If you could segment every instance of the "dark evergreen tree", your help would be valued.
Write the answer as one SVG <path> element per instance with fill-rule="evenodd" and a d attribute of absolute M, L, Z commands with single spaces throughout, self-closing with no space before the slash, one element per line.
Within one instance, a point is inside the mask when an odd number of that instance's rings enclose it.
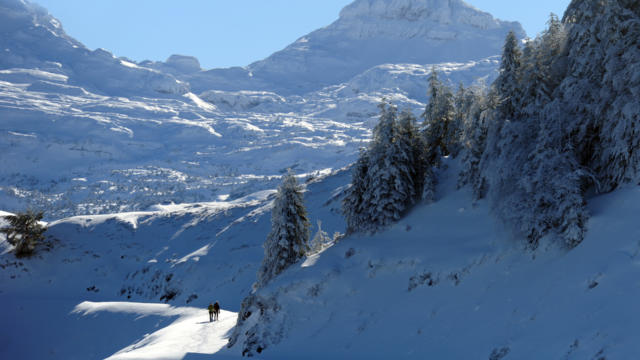
<path fill-rule="evenodd" d="M 365 194 L 365 212 L 368 218 L 371 231 L 376 231 L 387 226 L 400 219 L 407 208 L 407 203 L 411 197 L 408 186 L 404 183 L 406 168 L 405 162 L 400 158 L 406 154 L 399 152 L 399 148 L 395 142 L 398 135 L 396 124 L 397 110 L 394 106 L 389 106 L 383 103 L 380 107 L 381 111 L 380 120 L 374 129 L 372 142 L 369 151 L 369 170 L 367 176 L 367 188 Z"/>
<path fill-rule="evenodd" d="M 306 210 L 303 199 L 303 189 L 298 183 L 293 173 L 289 171 L 278 189 L 272 211 L 272 226 L 264 245 L 265 255 L 257 275 L 256 289 L 263 286 L 291 265 L 299 261 L 307 253 L 310 233 L 310 228 Z"/>
<path fill-rule="evenodd" d="M 512 30 L 507 35 L 503 49 L 503 53 L 501 59 L 500 70 L 500 74 L 493 84 L 495 90 L 500 100 L 500 104 L 497 109 L 498 113 L 498 118 L 503 121 L 507 120 L 511 120 L 517 117 L 519 107 L 520 89 L 519 82 L 520 78 L 521 56 L 521 50 L 515 34 Z"/>
<path fill-rule="evenodd" d="M 449 148 L 452 144 L 455 131 L 452 124 L 455 116 L 454 98 L 451 90 L 440 81 L 437 71 L 433 68 L 429 78 L 429 84 L 428 91 L 429 99 L 424 112 L 422 116 L 424 120 L 424 140 L 426 144 L 426 158 L 427 164 L 438 166 L 441 156 L 447 156 L 450 152 Z"/>
<path fill-rule="evenodd" d="M 347 228 L 347 233 L 351 233 L 360 231 L 366 228 L 370 220 L 366 217 L 367 213 L 365 210 L 366 203 L 364 198 L 366 190 L 368 187 L 367 183 L 368 179 L 369 159 L 367 149 L 361 149 L 359 157 L 352 169 L 352 178 L 351 185 L 346 192 L 342 207 L 346 222 Z"/>
<path fill-rule="evenodd" d="M 475 201 L 485 197 L 487 189 L 487 182 L 481 170 L 481 163 L 482 157 L 485 152 L 488 128 L 488 120 L 493 114 L 498 102 L 497 97 L 490 98 L 485 87 L 479 87 L 474 89 L 466 89 L 464 95 L 465 99 L 464 102 L 469 104 L 469 109 L 466 113 L 462 127 L 461 141 L 462 147 L 462 169 L 458 183 L 459 187 L 470 185 L 473 191 Z"/>

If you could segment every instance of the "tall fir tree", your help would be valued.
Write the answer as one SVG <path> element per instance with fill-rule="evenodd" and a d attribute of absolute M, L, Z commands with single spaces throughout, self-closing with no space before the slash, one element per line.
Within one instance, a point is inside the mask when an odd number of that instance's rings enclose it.
<path fill-rule="evenodd" d="M 365 199 L 365 193 L 368 187 L 368 174 L 369 162 L 368 151 L 361 148 L 359 157 L 352 169 L 352 177 L 351 185 L 347 190 L 342 206 L 343 212 L 347 227 L 347 234 L 361 231 L 367 227 L 369 220 L 366 216 L 365 208 L 366 204 Z"/>
<path fill-rule="evenodd" d="M 368 187 L 365 193 L 365 212 L 368 213 L 370 230 L 376 231 L 387 226 L 400 219 L 406 208 L 406 201 L 410 196 L 403 184 L 402 164 L 397 162 L 397 158 L 395 142 L 397 135 L 396 123 L 397 111 L 395 107 L 383 103 L 380 107 L 381 111 L 380 119 L 373 132 L 373 139 L 369 151 Z"/>
<path fill-rule="evenodd" d="M 440 80 L 436 70 L 433 67 L 429 78 L 428 93 L 429 99 L 422 117 L 424 120 L 424 140 L 426 144 L 426 162 L 437 167 L 441 156 L 449 155 L 453 137 L 454 129 L 452 124 L 455 116 L 454 97 L 449 87 L 444 85 Z"/>
<path fill-rule="evenodd" d="M 278 189 L 272 211 L 272 226 L 264 245 L 265 254 L 257 275 L 256 288 L 261 288 L 284 270 L 304 257 L 309 248 L 310 227 L 303 199 L 303 188 L 298 183 L 293 173 L 289 171 Z"/>
<path fill-rule="evenodd" d="M 506 37 L 500 64 L 500 74 L 494 83 L 494 87 L 500 99 L 500 104 L 498 108 L 498 117 L 502 120 L 511 120 L 517 117 L 519 106 L 520 89 L 519 84 L 520 78 L 521 56 L 521 52 L 517 37 L 513 31 L 510 31 Z"/>
<path fill-rule="evenodd" d="M 462 150 L 462 170 L 458 182 L 459 187 L 471 185 L 475 201 L 485 197 L 487 190 L 486 178 L 482 174 L 481 163 L 482 157 L 485 151 L 488 128 L 488 118 L 490 118 L 498 102 L 496 98 L 492 101 L 487 93 L 486 87 L 477 87 L 470 89 L 466 89 L 464 95 L 466 99 L 464 102 L 469 104 L 469 109 L 465 114 L 463 122 L 461 138 Z"/>

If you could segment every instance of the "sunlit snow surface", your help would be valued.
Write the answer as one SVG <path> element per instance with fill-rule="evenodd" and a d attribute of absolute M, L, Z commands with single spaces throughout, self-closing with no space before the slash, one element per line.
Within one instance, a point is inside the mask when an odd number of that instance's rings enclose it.
<path fill-rule="evenodd" d="M 183 359 L 188 353 L 199 354 L 211 354 L 219 352 L 226 346 L 228 333 L 235 325 L 237 314 L 222 310 L 217 321 L 210 323 L 206 309 L 189 307 L 173 307 L 166 304 L 153 304 L 122 302 L 106 302 L 102 303 L 90 302 L 84 302 L 79 304 L 74 308 L 73 313 L 79 313 L 85 316 L 102 312 L 134 314 L 140 317 L 153 316 L 177 318 L 169 325 L 152 333 L 144 335 L 143 339 L 127 347 L 108 357 L 109 360 L 141 359 Z"/>

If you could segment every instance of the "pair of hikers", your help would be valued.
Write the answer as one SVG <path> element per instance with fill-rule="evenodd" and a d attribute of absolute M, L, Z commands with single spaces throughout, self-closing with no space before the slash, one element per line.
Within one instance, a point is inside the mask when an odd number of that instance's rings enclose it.
<path fill-rule="evenodd" d="M 208 309 L 210 318 L 210 322 L 219 320 L 218 319 L 218 318 L 220 311 L 220 307 L 218 302 L 216 300 L 215 304 L 209 304 Z"/>

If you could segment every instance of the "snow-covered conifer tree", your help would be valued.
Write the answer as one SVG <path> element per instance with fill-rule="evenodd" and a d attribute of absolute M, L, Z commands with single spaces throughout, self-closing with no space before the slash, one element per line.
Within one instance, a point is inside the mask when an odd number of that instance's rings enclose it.
<path fill-rule="evenodd" d="M 637 45 L 640 37 L 640 12 L 637 1 L 608 0 L 604 1 L 572 1 L 565 14 L 564 22 L 567 29 L 568 59 L 567 77 L 562 83 L 562 108 L 567 116 L 576 120 L 569 125 L 568 131 L 575 135 L 573 139 L 580 164 L 589 168 L 593 171 L 597 192 L 609 192 L 624 182 L 637 179 L 640 168 L 640 108 L 639 104 L 640 90 L 640 49 Z"/>
<path fill-rule="evenodd" d="M 403 112 L 398 120 L 396 107 L 383 103 L 380 107 L 381 111 L 380 120 L 374 129 L 372 141 L 367 151 L 363 151 L 354 167 L 352 175 L 352 183 L 343 202 L 343 209 L 347 224 L 347 232 L 374 232 L 383 228 L 400 219 L 406 212 L 421 196 L 425 179 L 425 169 L 422 157 L 423 144 L 415 125 L 415 117 L 407 112 Z"/>
<path fill-rule="evenodd" d="M 265 255 L 257 275 L 256 288 L 260 288 L 291 265 L 295 263 L 303 257 L 308 250 L 309 234 L 309 223 L 303 199 L 303 189 L 298 183 L 293 173 L 289 171 L 279 188 L 275 198 L 272 213 L 272 226 L 264 245 Z"/>
<path fill-rule="evenodd" d="M 491 116 L 498 102 L 495 96 L 494 101 L 490 101 L 485 87 L 477 87 L 477 88 L 465 89 L 464 95 L 465 99 L 464 102 L 468 104 L 469 108 L 465 115 L 463 124 L 461 138 L 462 150 L 462 168 L 458 183 L 459 188 L 465 185 L 470 185 L 473 191 L 475 200 L 479 200 L 486 195 L 487 187 L 486 180 L 481 171 L 481 160 L 486 147 L 487 131 L 487 118 Z"/>
<path fill-rule="evenodd" d="M 500 74 L 493 84 L 496 92 L 500 99 L 500 104 L 498 107 L 498 116 L 502 121 L 514 119 L 517 115 L 519 108 L 520 89 L 519 82 L 520 78 L 521 56 L 521 50 L 515 34 L 512 30 L 507 35 L 503 49 L 503 53 L 501 59 L 500 70 Z"/>
<path fill-rule="evenodd" d="M 433 68 L 429 78 L 429 83 L 428 90 L 429 100 L 422 116 L 424 120 L 424 137 L 427 148 L 426 162 L 430 164 L 437 166 L 441 156 L 449 155 L 449 147 L 453 140 L 453 128 L 452 123 L 455 115 L 454 98 L 451 90 L 440 81 L 437 71 Z"/>
<path fill-rule="evenodd" d="M 366 216 L 364 198 L 367 187 L 369 163 L 368 153 L 366 149 L 361 149 L 359 157 L 352 169 L 352 178 L 351 185 L 348 189 L 344 198 L 342 207 L 346 222 L 347 228 L 347 233 L 357 232 L 366 229 L 369 220 Z"/>
<path fill-rule="evenodd" d="M 369 230 L 374 231 L 385 227 L 400 219 L 407 207 L 411 194 L 404 181 L 406 168 L 404 163 L 400 158 L 403 154 L 398 153 L 398 148 L 395 143 L 397 132 L 396 124 L 397 110 L 394 106 L 390 106 L 383 103 L 380 107 L 381 111 L 380 120 L 374 129 L 372 142 L 369 151 L 369 166 L 367 176 L 367 188 L 364 195 L 365 203 L 365 212 L 369 221 Z"/>

